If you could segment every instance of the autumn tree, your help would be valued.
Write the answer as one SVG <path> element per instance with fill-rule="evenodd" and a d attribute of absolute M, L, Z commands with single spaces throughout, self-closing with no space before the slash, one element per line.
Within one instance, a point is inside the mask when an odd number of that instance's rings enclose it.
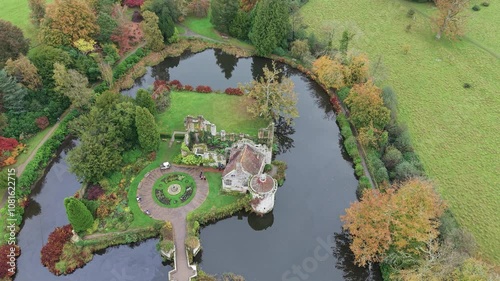
<path fill-rule="evenodd" d="M 291 55 L 296 58 L 302 60 L 305 58 L 309 57 L 311 54 L 309 50 L 309 45 L 307 39 L 303 40 L 295 40 L 291 45 Z"/>
<path fill-rule="evenodd" d="M 293 118 L 298 117 L 298 111 L 296 106 L 297 102 L 297 95 L 294 91 L 294 83 L 288 78 L 284 76 L 280 78 L 282 71 L 276 68 L 274 61 L 271 70 L 266 65 L 263 69 L 264 75 L 259 80 L 255 80 L 248 84 L 240 87 L 242 91 L 247 93 L 251 103 L 247 108 L 248 112 L 252 114 L 255 117 L 260 117 L 276 121 L 281 115 L 289 124 Z"/>
<path fill-rule="evenodd" d="M 64 45 L 68 46 L 75 41 L 79 39 L 89 40 L 99 32 L 99 27 L 97 24 L 97 18 L 89 3 L 83 0 L 56 0 L 52 3 L 47 5 L 45 17 L 42 21 L 39 36 L 40 41 L 46 44 L 55 46 Z"/>
<path fill-rule="evenodd" d="M 348 97 L 344 100 L 350 110 L 350 117 L 357 129 L 358 128 L 368 127 L 371 125 L 380 130 L 384 129 L 390 120 L 390 110 L 384 106 L 381 96 L 381 89 L 374 85 L 371 80 L 365 83 L 354 85 L 350 91 Z"/>
<path fill-rule="evenodd" d="M 364 266 L 370 263 L 383 261 L 389 249 L 417 255 L 422 254 L 423 247 L 430 240 L 435 240 L 439 234 L 439 219 L 443 212 L 445 207 L 429 182 L 416 179 L 412 179 L 401 184 L 388 189 L 385 193 L 375 189 L 366 190 L 363 194 L 361 200 L 352 204 L 346 211 L 346 215 L 340 217 L 344 224 L 343 228 L 349 231 L 352 241 L 350 247 L 354 254 L 356 265 Z"/>
<path fill-rule="evenodd" d="M 8 75 L 4 70 L 0 70 L 0 111 L 2 112 L 6 110 L 12 114 L 20 114 L 26 111 L 24 106 L 24 99 L 27 94 L 26 89 L 18 84 L 15 78 Z"/>
<path fill-rule="evenodd" d="M 252 28 L 249 37 L 256 48 L 258 54 L 262 55 L 266 55 L 270 53 L 280 46 L 283 46 L 290 28 L 289 21 L 289 5 L 288 1 L 278 0 L 262 0 L 257 3 L 256 14 Z"/>
<path fill-rule="evenodd" d="M 353 85 L 366 82 L 369 78 L 369 62 L 368 57 L 364 54 L 353 54 L 347 53 L 344 60 L 343 64 L 345 66 L 343 70 L 344 84 L 349 87 Z"/>
<path fill-rule="evenodd" d="M 155 122 L 154 117 L 149 111 L 148 109 L 138 106 L 136 108 L 136 119 L 135 121 L 137 129 L 137 133 L 139 138 L 139 143 L 141 147 L 144 151 L 149 152 L 157 150 L 160 142 L 160 136 L 159 131 Z"/>
<path fill-rule="evenodd" d="M 7 21 L 0 19 L 0 69 L 4 67 L 5 62 L 9 59 L 16 59 L 21 54 L 26 54 L 29 49 L 29 40 L 24 38 L 23 33 L 21 29 Z"/>
<path fill-rule="evenodd" d="M 438 15 L 434 18 L 434 22 L 437 30 L 436 39 L 440 39 L 444 33 L 449 38 L 453 39 L 464 34 L 464 30 L 466 18 L 464 14 L 464 10 L 469 6 L 470 0 L 435 0 L 436 7 L 438 8 Z"/>
<path fill-rule="evenodd" d="M 87 230 L 93 225 L 94 219 L 91 213 L 85 205 L 85 204 L 78 199 L 71 197 L 65 199 L 64 202 L 68 219 L 73 228 L 75 232 L 79 233 Z"/>
<path fill-rule="evenodd" d="M 30 60 L 36 67 L 42 79 L 43 83 L 47 88 L 49 85 L 53 84 L 54 66 L 56 62 L 67 66 L 71 64 L 72 60 L 68 53 L 58 48 L 46 45 L 42 45 L 35 48 L 31 49 L 28 55 Z"/>
<path fill-rule="evenodd" d="M 322 84 L 329 88 L 339 89 L 345 86 L 344 77 L 344 67 L 340 61 L 336 59 L 332 59 L 327 56 L 322 56 L 315 60 L 313 64 L 313 71 L 316 75 L 321 84 Z"/>
<path fill-rule="evenodd" d="M 214 25 L 215 29 L 228 34 L 230 27 L 238 12 L 239 6 L 239 1 L 229 0 L 213 0 L 211 3 L 211 17 L 210 22 Z"/>
<path fill-rule="evenodd" d="M 163 43 L 164 39 L 162 34 L 158 26 L 159 21 L 158 16 L 154 13 L 150 11 L 146 11 L 142 14 L 144 19 L 144 21 L 140 23 L 146 40 L 146 48 L 147 48 L 153 51 L 159 51 L 164 47 Z"/>
<path fill-rule="evenodd" d="M 75 70 L 71 69 L 67 70 L 65 66 L 59 63 L 54 63 L 54 72 L 55 90 L 60 93 L 68 97 L 76 108 L 82 109 L 89 105 L 91 102 L 94 94 L 93 90 L 88 87 L 88 81 L 86 77 Z"/>
<path fill-rule="evenodd" d="M 6 62 L 5 71 L 10 75 L 16 78 L 16 80 L 28 88 L 34 90 L 38 88 L 42 85 L 41 78 L 36 67 L 28 58 L 21 54 L 18 59 L 14 60 L 10 59 Z"/>
<path fill-rule="evenodd" d="M 31 10 L 30 14 L 30 18 L 31 22 L 35 27 L 39 27 L 42 19 L 44 18 L 45 14 L 46 3 L 45 0 L 29 0 L 28 2 L 30 10 Z"/>

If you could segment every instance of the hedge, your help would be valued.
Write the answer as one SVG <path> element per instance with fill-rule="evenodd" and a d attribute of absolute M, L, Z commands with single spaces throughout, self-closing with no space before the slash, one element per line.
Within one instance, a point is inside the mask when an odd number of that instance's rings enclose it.
<path fill-rule="evenodd" d="M 124 75 L 133 67 L 144 57 L 148 54 L 146 50 L 145 52 L 142 48 L 138 48 L 136 51 L 121 62 L 116 66 L 113 72 L 113 78 L 116 80 L 120 78 Z"/>

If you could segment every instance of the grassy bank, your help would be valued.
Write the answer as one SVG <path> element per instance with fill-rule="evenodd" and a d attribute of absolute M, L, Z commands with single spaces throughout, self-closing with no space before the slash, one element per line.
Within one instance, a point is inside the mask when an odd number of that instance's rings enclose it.
<path fill-rule="evenodd" d="M 2 7 L 0 10 L 0 19 L 8 21 L 22 29 L 25 36 L 33 40 L 35 39 L 36 31 L 35 27 L 31 24 L 29 16 L 30 15 L 30 11 L 27 0 L 2 0 Z M 49 3 L 53 2 L 53 0 L 48 0 L 45 2 Z"/>
<path fill-rule="evenodd" d="M 416 149 L 423 161 L 428 174 L 436 183 L 439 191 L 447 202 L 459 222 L 474 234 L 483 252 L 489 258 L 500 263 L 500 240 L 496 239 L 500 231 L 500 219 L 496 214 L 500 206 L 499 176 L 500 164 L 498 156 L 500 133 L 496 128 L 500 119 L 500 97 L 497 92 L 500 87 L 500 61 L 484 48 L 495 46 L 500 38 L 500 34 L 493 31 L 491 24 L 500 12 L 500 5 L 494 3 L 471 16 L 468 35 L 475 43 L 468 40 L 453 42 L 447 40 L 435 41 L 428 16 L 436 10 L 431 6 L 410 4 L 398 1 L 347 1 L 310 0 L 301 10 L 311 31 L 321 34 L 324 26 L 329 23 L 335 26 L 339 37 L 345 27 L 356 32 L 350 48 L 366 52 L 373 63 L 381 58 L 387 70 L 388 79 L 384 83 L 392 86 L 398 94 L 401 119 L 408 124 Z M 413 21 L 405 15 L 411 6 L 428 15 L 417 15 L 409 33 L 405 31 L 406 26 Z M 464 89 L 464 83 L 472 84 L 472 88 Z"/>
<path fill-rule="evenodd" d="M 192 92 L 171 92 L 171 105 L 169 109 L 157 117 L 157 123 L 161 133 L 172 133 L 173 130 L 184 131 L 184 118 L 188 115 L 196 116 L 201 115 L 217 126 L 217 131 L 224 130 L 229 133 L 231 132 L 238 133 L 242 132 L 248 134 L 256 136 L 259 128 L 267 127 L 268 123 L 262 119 L 254 119 L 247 113 L 246 106 L 246 99 L 239 96 L 232 96 L 214 93 L 208 94 L 203 94 Z"/>

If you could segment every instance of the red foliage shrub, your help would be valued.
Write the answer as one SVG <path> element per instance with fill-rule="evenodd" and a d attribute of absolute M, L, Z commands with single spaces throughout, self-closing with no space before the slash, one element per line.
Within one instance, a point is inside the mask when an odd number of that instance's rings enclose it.
<path fill-rule="evenodd" d="M 140 7 L 142 4 L 143 6 L 144 0 L 124 0 L 123 3 L 125 5 L 131 8 L 136 7 Z"/>
<path fill-rule="evenodd" d="M 138 23 L 133 23 L 127 22 L 129 23 L 124 23 L 119 26 L 114 32 L 111 36 L 111 40 L 116 43 L 117 43 L 119 47 L 119 51 L 120 55 L 122 55 L 130 50 L 140 42 L 143 40 L 143 33 Z"/>
<path fill-rule="evenodd" d="M 239 88 L 228 88 L 223 92 L 228 95 L 233 95 L 242 96 L 244 94 L 242 90 Z"/>
<path fill-rule="evenodd" d="M 335 95 L 331 97 L 330 102 L 332 104 L 333 108 L 336 113 L 340 113 L 342 109 L 339 101 L 337 97 L 337 95 L 336 97 Z"/>
<path fill-rule="evenodd" d="M 206 86 L 201 85 L 196 87 L 196 92 L 201 93 L 209 93 L 213 92 L 211 88 L 212 87 Z"/>
<path fill-rule="evenodd" d="M 88 188 L 85 195 L 86 199 L 91 200 L 95 200 L 102 196 L 105 193 L 102 187 L 98 185 L 92 185 L 92 186 Z"/>
<path fill-rule="evenodd" d="M 167 87 L 167 82 L 164 80 L 160 80 L 158 79 L 154 81 L 153 86 L 153 91 L 155 92 L 159 89 L 163 87 Z"/>
<path fill-rule="evenodd" d="M 169 85 L 177 89 L 182 89 L 183 87 L 182 83 L 178 80 L 171 80 L 173 81 L 169 81 L 168 84 Z"/>
<path fill-rule="evenodd" d="M 12 276 L 15 274 L 16 266 L 15 262 L 16 258 L 20 255 L 20 248 L 16 245 L 11 245 L 5 244 L 1 246 L 0 247 L 0 278 L 3 278 Z"/>
<path fill-rule="evenodd" d="M 190 85 L 184 85 L 184 88 L 182 88 L 186 91 L 193 91 L 194 89 L 194 87 Z"/>
<path fill-rule="evenodd" d="M 64 244 L 70 240 L 72 236 L 72 229 L 71 225 L 67 225 L 62 227 L 58 227 L 49 235 L 47 244 L 42 247 L 41 254 L 41 261 L 43 265 L 49 269 L 49 271 L 57 275 L 62 274 L 55 268 L 55 264 L 59 261 L 63 251 Z"/>
<path fill-rule="evenodd" d="M 0 136 L 0 152 L 5 151 L 11 151 L 16 147 L 17 147 L 19 143 L 18 142 L 16 139 L 11 138 L 7 138 Z"/>
<path fill-rule="evenodd" d="M 49 125 L 49 121 L 47 117 L 45 116 L 41 116 L 43 117 L 38 117 L 35 121 L 36 124 L 38 128 L 40 128 L 42 130 L 48 127 Z"/>

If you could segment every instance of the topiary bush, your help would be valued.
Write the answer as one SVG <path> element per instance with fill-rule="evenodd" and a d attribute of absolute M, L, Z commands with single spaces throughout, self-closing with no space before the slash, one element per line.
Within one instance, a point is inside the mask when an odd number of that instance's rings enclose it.
<path fill-rule="evenodd" d="M 382 159 L 387 169 L 392 170 L 402 161 L 403 157 L 402 153 L 396 148 L 392 146 L 391 146 L 387 148 L 386 149 Z"/>
<path fill-rule="evenodd" d="M 473 11 L 479 11 L 480 10 L 480 6 L 478 5 L 474 5 L 472 8 Z"/>
<path fill-rule="evenodd" d="M 485 7 L 487 7 L 491 4 L 488 2 L 482 2 L 481 5 Z"/>
<path fill-rule="evenodd" d="M 395 167 L 395 179 L 400 180 L 398 181 L 403 181 L 413 177 L 418 177 L 422 175 L 422 172 L 415 167 L 412 163 L 405 161 L 403 161 Z"/>
<path fill-rule="evenodd" d="M 358 185 L 356 192 L 357 195 L 360 199 L 362 195 L 364 191 L 364 190 L 372 188 L 371 187 L 371 186 L 369 178 L 366 176 L 361 176 L 359 180 Z"/>

